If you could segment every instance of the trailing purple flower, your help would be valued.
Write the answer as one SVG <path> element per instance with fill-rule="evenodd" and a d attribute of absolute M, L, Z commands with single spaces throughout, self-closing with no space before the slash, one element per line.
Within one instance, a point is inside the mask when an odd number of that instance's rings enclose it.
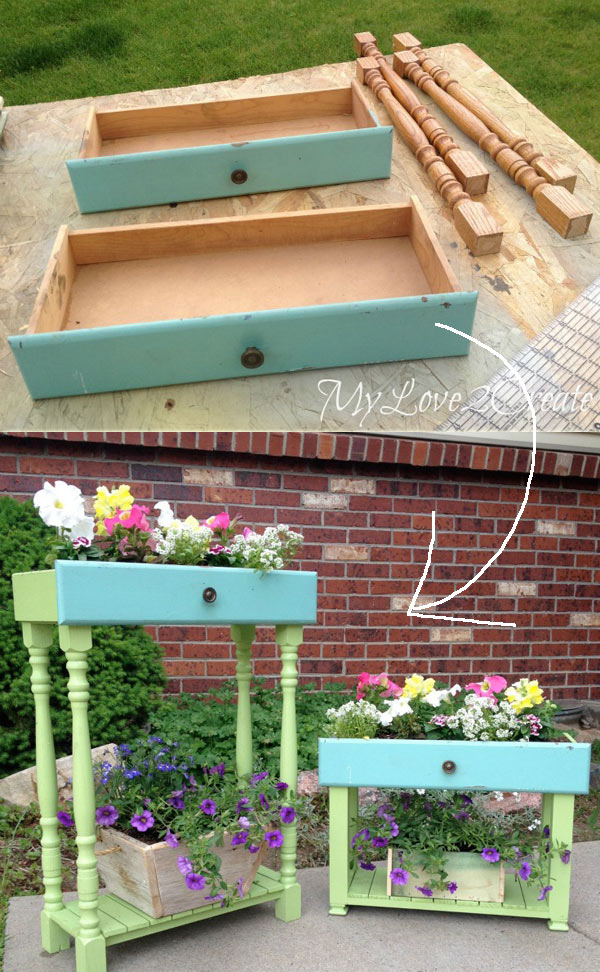
<path fill-rule="evenodd" d="M 403 886 L 407 884 L 409 877 L 409 872 L 399 867 L 391 870 L 389 875 L 392 884 L 397 885 L 401 885 Z"/>
<path fill-rule="evenodd" d="M 112 826 L 115 823 L 119 816 L 118 812 L 113 805 L 107 805 L 97 808 L 95 816 L 97 824 L 104 827 Z"/>
<path fill-rule="evenodd" d="M 497 863 L 500 859 L 500 855 L 497 849 L 493 847 L 484 847 L 481 853 L 482 858 L 487 861 L 491 863 Z"/>
<path fill-rule="evenodd" d="M 277 830 L 265 832 L 265 839 L 269 847 L 278 847 L 282 846 L 284 840 L 283 835 L 280 830 L 276 829 Z"/>
<path fill-rule="evenodd" d="M 68 828 L 74 826 L 75 822 L 71 815 L 65 811 L 58 811 L 57 816 L 59 823 L 63 826 Z"/>
<path fill-rule="evenodd" d="M 154 817 L 149 810 L 145 810 L 140 814 L 136 814 L 132 817 L 130 822 L 132 826 L 140 832 L 145 832 L 149 830 L 153 827 L 155 822 Z"/>
<path fill-rule="evenodd" d="M 202 890 L 206 884 L 206 878 L 202 875 L 192 872 L 190 872 L 185 875 L 185 883 L 190 890 Z"/>

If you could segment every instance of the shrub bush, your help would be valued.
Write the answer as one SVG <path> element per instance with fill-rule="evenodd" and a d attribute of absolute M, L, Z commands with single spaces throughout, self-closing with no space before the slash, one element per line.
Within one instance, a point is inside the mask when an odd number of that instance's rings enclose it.
<path fill-rule="evenodd" d="M 12 573 L 43 568 L 47 550 L 45 538 L 53 533 L 40 519 L 31 502 L 20 503 L 8 496 L 0 497 L 0 777 L 31 765 L 35 760 L 34 703 L 30 688 L 30 668 L 19 625 L 14 619 L 11 579 Z M 90 703 L 89 720 L 92 746 L 114 740 L 143 726 L 165 683 L 165 677 L 161 661 L 161 649 L 143 629 L 124 627 L 99 627 L 93 629 L 93 646 L 89 654 Z M 67 675 L 65 661 L 56 636 L 51 651 L 50 672 L 52 681 L 51 706 L 57 757 L 71 752 L 71 719 L 67 696 Z"/>
<path fill-rule="evenodd" d="M 178 741 L 186 752 L 193 752 L 203 764 L 213 765 L 223 761 L 230 763 L 235 753 L 236 707 L 236 682 L 232 679 L 206 693 L 196 696 L 185 694 L 164 701 L 150 716 L 150 730 L 170 741 Z M 301 683 L 298 687 L 296 703 L 298 743 L 298 770 L 315 769 L 318 763 L 318 737 L 325 722 L 325 711 L 331 707 L 337 707 L 349 698 L 349 690 L 343 685 L 331 685 L 317 692 L 313 683 Z M 256 761 L 277 775 L 279 767 L 280 745 L 279 741 L 282 709 L 282 695 L 280 690 L 265 687 L 264 680 L 256 679 L 252 685 L 253 750 Z"/>

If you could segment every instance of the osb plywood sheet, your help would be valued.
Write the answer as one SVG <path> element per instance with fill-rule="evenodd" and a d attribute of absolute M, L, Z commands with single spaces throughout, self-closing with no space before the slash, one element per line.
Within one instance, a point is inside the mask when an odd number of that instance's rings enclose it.
<path fill-rule="evenodd" d="M 25 329 L 59 224 L 88 227 L 403 201 L 413 192 L 419 197 L 464 290 L 480 290 L 474 335 L 511 359 L 598 275 L 600 268 L 600 220 L 597 215 L 585 237 L 565 242 L 536 213 L 532 200 L 489 160 L 493 178 L 485 201 L 505 231 L 501 253 L 473 259 L 455 233 L 450 215 L 407 147 L 395 136 L 392 179 L 300 190 L 82 216 L 78 214 L 64 161 L 77 155 L 91 99 L 12 108 L 0 152 L 1 262 L 0 306 L 0 428 L 4 430 L 109 429 L 197 429 L 214 428 L 372 430 L 395 431 L 437 428 L 451 416 L 451 402 L 464 401 L 499 369 L 498 358 L 474 345 L 467 358 L 437 359 L 249 378 L 31 403 L 4 337 Z M 592 158 L 463 44 L 434 49 L 435 57 L 545 154 L 565 159 L 578 171 L 577 195 L 597 212 L 600 207 L 600 167 Z M 354 76 L 355 62 L 302 69 L 284 74 L 93 99 L 100 109 L 288 92 L 346 84 Z M 486 161 L 485 157 L 436 107 L 434 111 L 458 142 Z M 383 123 L 390 121 L 369 90 L 365 93 Z"/>

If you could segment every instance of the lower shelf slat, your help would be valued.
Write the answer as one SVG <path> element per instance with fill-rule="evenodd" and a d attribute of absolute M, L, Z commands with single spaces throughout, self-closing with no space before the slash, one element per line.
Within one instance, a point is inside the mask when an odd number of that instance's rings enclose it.
<path fill-rule="evenodd" d="M 167 927 L 175 927 L 277 899 L 285 889 L 281 883 L 277 873 L 261 865 L 252 887 L 246 897 L 224 907 L 219 903 L 159 918 L 153 918 L 114 894 L 101 894 L 99 900 L 99 916 L 100 930 L 109 945 L 151 934 Z M 78 901 L 67 902 L 64 908 L 52 914 L 52 920 L 75 938 L 79 931 L 80 912 Z"/>
<path fill-rule="evenodd" d="M 537 901 L 537 887 L 527 887 L 515 879 L 513 874 L 507 874 L 505 881 L 505 894 L 503 902 L 472 901 L 457 899 L 442 899 L 408 896 L 387 896 L 387 876 L 385 867 L 379 867 L 372 871 L 365 871 L 361 869 L 351 878 L 347 901 L 349 905 L 459 912 L 495 915 L 505 915 L 549 919 L 549 907 L 547 901 Z"/>

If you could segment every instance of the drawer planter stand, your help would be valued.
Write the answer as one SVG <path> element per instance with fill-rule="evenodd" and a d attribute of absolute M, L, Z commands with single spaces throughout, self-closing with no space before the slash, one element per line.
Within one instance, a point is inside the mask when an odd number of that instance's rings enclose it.
<path fill-rule="evenodd" d="M 200 625 L 231 624 L 231 637 L 236 646 L 238 694 L 236 748 L 236 767 L 241 776 L 252 772 L 252 740 L 250 694 L 251 654 L 256 624 L 274 624 L 281 655 L 282 710 L 280 778 L 295 791 L 297 776 L 295 697 L 298 647 L 302 640 L 302 624 L 316 621 L 316 573 L 290 570 L 261 575 L 245 569 L 58 561 L 53 570 L 13 575 L 15 617 L 21 624 L 31 663 L 36 719 L 36 760 L 42 836 L 42 866 L 45 891 L 41 920 L 42 948 L 50 953 L 70 948 L 70 935 L 75 939 L 77 972 L 106 972 L 106 946 L 273 900 L 277 917 L 287 922 L 301 917 L 301 890 L 296 877 L 296 824 L 280 825 L 284 836 L 279 872 L 261 866 L 247 896 L 224 908 L 217 903 L 155 919 L 113 894 L 98 894 L 94 785 L 88 722 L 88 653 L 92 644 L 91 625 L 108 624 L 182 623 Z M 49 653 L 56 623 L 69 674 L 68 692 L 73 722 L 73 811 L 76 825 L 78 892 L 77 901 L 64 902 L 61 887 L 61 860 L 56 817 L 58 796 L 50 706 Z"/>
<path fill-rule="evenodd" d="M 363 870 L 351 860 L 350 841 L 358 826 L 358 787 L 538 792 L 543 793 L 542 824 L 549 826 L 552 840 L 571 847 L 573 830 L 574 795 L 589 791 L 590 745 L 570 741 L 557 743 L 402 740 L 319 739 L 319 783 L 329 787 L 330 841 L 330 915 L 345 915 L 350 905 L 457 912 L 546 919 L 551 930 L 568 931 L 570 867 L 555 856 L 550 860 L 547 884 L 553 888 L 542 902 L 538 900 L 538 888 L 518 881 L 512 873 L 506 873 L 503 900 L 499 902 L 388 894 L 387 867 L 377 867 L 372 871 Z"/>

